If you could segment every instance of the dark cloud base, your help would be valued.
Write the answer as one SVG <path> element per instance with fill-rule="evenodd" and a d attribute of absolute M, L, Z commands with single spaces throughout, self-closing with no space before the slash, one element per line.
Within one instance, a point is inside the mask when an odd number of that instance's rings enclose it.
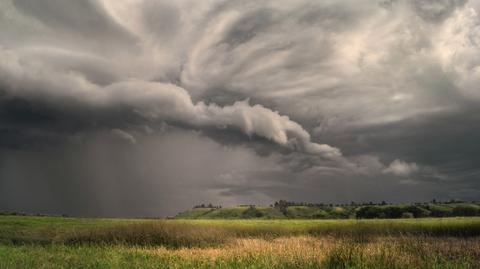
<path fill-rule="evenodd" d="M 404 202 L 453 199 L 480 200 L 480 126 L 478 86 L 480 82 L 480 4 L 478 0 L 430 0 L 348 1 L 230 1 L 226 2 L 184 1 L 78 1 L 74 3 L 58 0 L 33 1 L 7 0 L 0 3 L 0 160 L 0 211 L 19 211 L 90 216 L 167 216 L 199 203 L 232 204 L 270 203 L 279 199 L 313 202 L 360 202 L 377 201 Z"/>

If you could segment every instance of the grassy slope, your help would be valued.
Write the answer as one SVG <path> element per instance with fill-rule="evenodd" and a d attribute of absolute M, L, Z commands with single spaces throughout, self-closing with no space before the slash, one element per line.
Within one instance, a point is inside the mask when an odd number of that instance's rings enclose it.
<path fill-rule="evenodd" d="M 247 210 L 249 210 L 249 206 L 231 206 L 233 207 L 217 208 L 193 208 L 182 212 L 175 216 L 176 219 L 237 219 L 252 218 L 252 216 L 247 215 Z M 261 216 L 255 218 L 264 219 L 283 219 L 287 217 L 278 210 L 279 209 L 268 206 L 256 206 L 255 210 L 261 213 Z"/>
<path fill-rule="evenodd" d="M 193 208 L 179 213 L 176 217 L 176 218 L 185 219 L 195 219 L 200 218 L 209 212 L 210 212 L 216 209 L 210 208 Z"/>
<path fill-rule="evenodd" d="M 220 208 L 192 208 L 180 213 L 174 217 L 177 219 L 250 219 L 254 218 L 263 219 L 323 219 L 354 218 L 357 211 L 364 206 L 353 206 L 349 205 L 339 206 L 325 206 L 321 207 L 296 205 L 286 207 L 282 213 L 280 207 L 260 206 L 256 206 L 252 208 L 248 206 L 236 206 Z M 438 203 L 436 204 L 420 204 L 416 210 L 423 210 L 427 207 L 432 211 L 425 211 L 433 217 L 458 216 L 471 216 L 480 214 L 480 205 L 473 203 L 448 203 L 442 204 Z M 384 210 L 394 209 L 401 210 L 415 210 L 416 206 L 411 204 L 397 204 L 393 205 L 381 205 L 365 206 L 377 208 Z M 472 208 L 478 212 L 475 214 L 455 214 L 455 208 L 462 207 Z M 448 214 L 441 215 L 442 212 L 448 211 Z M 250 210 L 255 212 L 247 212 Z"/>
<path fill-rule="evenodd" d="M 193 208 L 182 212 L 175 216 L 176 219 L 236 219 L 251 218 L 251 216 L 246 215 L 249 208 L 248 206 L 233 206 L 235 207 L 217 208 Z M 265 219 L 283 219 L 286 217 L 278 209 L 268 206 L 256 206 L 254 209 L 260 212 L 261 216 L 256 218 Z"/>

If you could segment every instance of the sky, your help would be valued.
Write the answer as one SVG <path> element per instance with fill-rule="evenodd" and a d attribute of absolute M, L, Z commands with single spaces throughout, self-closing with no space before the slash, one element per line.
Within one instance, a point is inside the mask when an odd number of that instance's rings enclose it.
<path fill-rule="evenodd" d="M 480 200 L 480 0 L 324 0 L 320 1 L 266 0 L 204 0 L 200 1 L 114 0 L 2 0 L 0 6 L 0 210 L 80 216 L 146 217 L 169 216 L 203 202 L 222 205 L 249 204 L 270 204 L 279 199 L 320 203 L 381 202 L 416 202 L 433 200 Z"/>

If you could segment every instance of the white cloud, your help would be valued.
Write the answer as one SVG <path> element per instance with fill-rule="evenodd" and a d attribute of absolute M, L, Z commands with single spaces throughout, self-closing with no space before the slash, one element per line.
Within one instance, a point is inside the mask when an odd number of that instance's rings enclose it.
<path fill-rule="evenodd" d="M 122 139 L 132 144 L 136 144 L 137 143 L 135 137 L 129 133 L 120 129 L 112 129 L 110 133 L 117 137 Z"/>
<path fill-rule="evenodd" d="M 139 113 L 149 119 L 178 121 L 195 126 L 202 127 L 233 128 L 241 131 L 249 136 L 256 135 L 270 140 L 282 146 L 305 153 L 330 158 L 341 157 L 340 150 L 331 146 L 312 142 L 310 135 L 301 125 L 280 114 L 261 105 L 252 106 L 246 101 L 238 101 L 231 105 L 221 107 L 215 104 L 207 104 L 203 102 L 193 103 L 187 91 L 179 87 L 169 84 L 135 81 L 130 81 L 109 86 L 103 91 L 107 94 L 105 98 L 107 104 L 131 105 Z"/>
<path fill-rule="evenodd" d="M 409 176 L 419 171 L 419 168 L 416 163 L 408 163 L 398 159 L 397 159 L 393 161 L 392 162 L 388 167 L 383 170 L 383 173 L 388 174 L 390 174 L 398 176 Z"/>

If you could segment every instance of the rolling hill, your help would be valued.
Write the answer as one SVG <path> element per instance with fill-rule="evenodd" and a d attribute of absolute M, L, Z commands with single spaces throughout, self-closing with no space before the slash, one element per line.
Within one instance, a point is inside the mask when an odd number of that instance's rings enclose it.
<path fill-rule="evenodd" d="M 368 219 L 375 218 L 410 218 L 433 217 L 480 216 L 480 203 L 452 202 L 437 203 L 439 202 L 425 203 L 403 204 L 389 204 L 385 203 L 379 204 L 355 204 L 333 205 L 298 203 L 284 201 L 280 201 L 271 206 L 257 205 L 241 205 L 228 207 L 198 206 L 179 213 L 173 218 L 180 219 L 287 219 L 335 219 L 364 218 Z"/>

